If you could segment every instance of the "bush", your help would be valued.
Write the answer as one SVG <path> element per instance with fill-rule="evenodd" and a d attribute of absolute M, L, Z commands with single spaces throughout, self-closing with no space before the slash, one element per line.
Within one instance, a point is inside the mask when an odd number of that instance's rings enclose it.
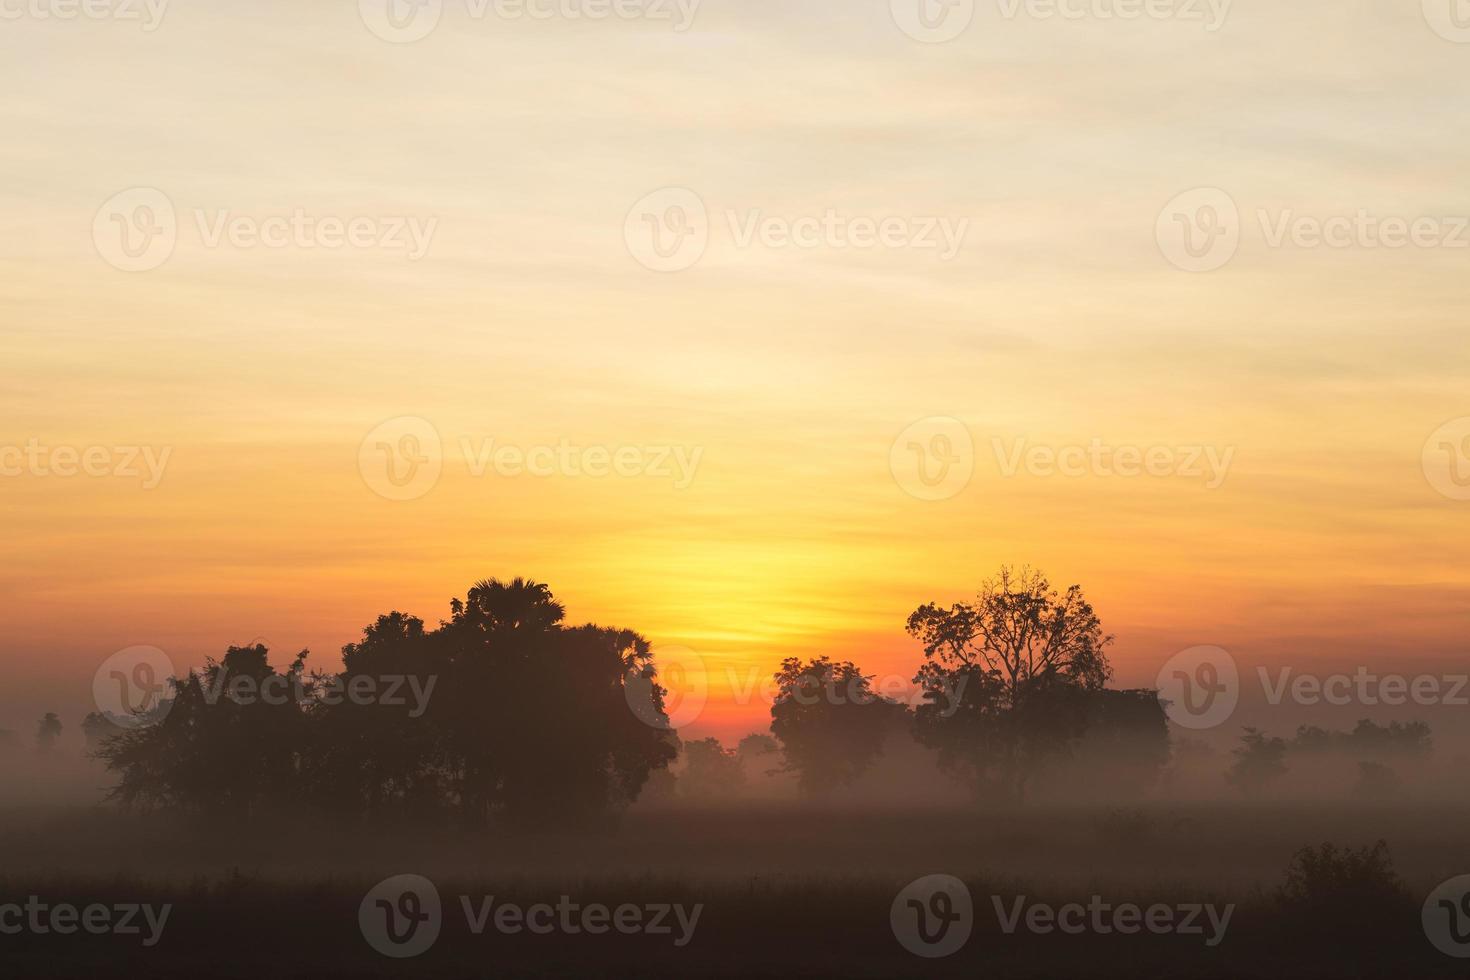
<path fill-rule="evenodd" d="M 1325 843 L 1317 847 L 1307 846 L 1296 852 L 1287 869 L 1285 882 L 1275 895 L 1288 925 L 1308 932 L 1331 935 L 1350 941 L 1374 942 L 1399 923 L 1413 920 L 1413 899 L 1394 871 L 1386 841 L 1380 840 L 1370 846 L 1353 849 Z"/>

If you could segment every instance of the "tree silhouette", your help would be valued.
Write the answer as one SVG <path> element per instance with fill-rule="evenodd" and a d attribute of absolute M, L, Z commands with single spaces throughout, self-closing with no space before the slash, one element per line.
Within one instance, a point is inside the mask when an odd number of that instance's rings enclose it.
<path fill-rule="evenodd" d="M 668 765 L 677 753 L 669 732 L 647 724 L 632 710 L 623 686 L 628 675 L 652 675 L 653 663 L 648 641 L 633 631 L 595 626 L 561 627 L 564 610 L 544 585 L 517 579 L 507 585 L 494 580 L 477 584 L 464 601 L 451 603 L 452 618 L 431 637 L 445 672 L 443 701 L 437 699 L 429 711 L 444 730 L 454 795 L 467 818 L 478 822 L 498 810 L 524 822 L 579 820 L 620 808 L 636 798 L 651 769 Z M 665 721 L 661 688 L 652 686 L 652 713 Z"/>
<path fill-rule="evenodd" d="M 1138 794 L 1156 783 L 1172 758 L 1167 715 L 1155 689 L 1121 690 L 1102 689 L 1087 692 L 1087 713 L 1082 737 L 1076 748 L 1077 769 L 1082 772 L 1099 772 L 1118 791 L 1130 795 Z"/>
<path fill-rule="evenodd" d="M 63 729 L 62 723 L 56 714 L 47 712 L 38 724 L 37 733 L 37 749 L 40 754 L 48 754 L 53 748 Z"/>
<path fill-rule="evenodd" d="M 266 646 L 230 647 L 220 662 L 209 661 L 202 673 L 191 672 L 183 681 L 174 681 L 173 705 L 161 721 L 122 732 L 106 740 L 96 754 L 122 778 L 109 795 L 126 805 L 144 808 L 168 807 L 191 813 L 246 818 L 301 800 L 302 794 L 298 778 L 307 742 L 303 699 L 309 694 L 302 679 L 306 651 L 302 651 L 283 674 L 271 667 Z"/>
<path fill-rule="evenodd" d="M 709 799 L 732 796 L 739 793 L 745 782 L 744 772 L 735 751 L 727 750 L 715 737 L 683 742 L 685 769 L 679 780 L 679 792 L 690 799 Z"/>
<path fill-rule="evenodd" d="M 310 746 L 303 763 L 303 779 L 312 802 L 343 816 L 370 815 L 375 817 L 424 816 L 442 808 L 451 791 L 451 760 L 444 732 L 429 713 L 434 707 L 432 697 L 426 709 L 414 718 L 415 707 L 404 697 L 401 703 L 367 702 L 349 697 L 324 698 L 311 705 Z M 363 639 L 342 647 L 344 670 L 338 675 L 314 675 L 315 690 L 326 691 L 333 681 L 345 692 L 359 679 L 404 678 L 399 687 L 423 691 L 444 668 L 422 620 L 394 611 L 363 630 Z"/>
<path fill-rule="evenodd" d="M 545 585 L 519 578 L 507 583 L 492 579 L 474 584 L 464 600 L 451 600 L 451 619 L 428 631 L 421 620 L 396 611 L 381 617 L 342 651 L 343 671 L 303 675 L 304 652 L 283 675 L 271 670 L 265 647 L 232 648 L 222 662 L 177 683 L 173 707 L 161 721 L 108 738 L 98 753 L 121 778 L 113 796 L 125 804 L 248 814 L 275 804 L 309 804 L 342 816 L 377 818 L 452 813 L 477 825 L 497 815 L 535 825 L 597 818 L 634 800 L 651 771 L 665 766 L 676 755 L 676 735 L 639 719 L 650 714 L 665 721 L 661 689 L 654 683 L 640 695 L 651 703 L 635 713 L 624 685 L 627 676 L 655 677 L 649 643 L 635 632 L 594 626 L 563 627 L 564 610 Z M 287 698 L 236 698 L 236 681 L 246 693 L 271 687 L 291 692 Z"/>
<path fill-rule="evenodd" d="M 1006 566 L 993 578 L 983 582 L 974 603 L 957 603 L 944 610 L 932 603 L 921 606 L 908 618 L 907 631 L 923 643 L 925 656 L 946 669 L 980 667 L 1000 680 L 1006 699 L 1017 704 L 1035 684 L 1060 679 L 1087 688 L 1100 689 L 1112 675 L 1104 650 L 1114 639 L 1102 633 L 1100 621 L 1076 584 L 1060 595 L 1040 572 Z"/>
<path fill-rule="evenodd" d="M 763 733 L 751 733 L 741 738 L 736 749 L 737 755 L 743 763 L 757 764 L 762 760 L 774 755 L 780 751 L 779 743 L 771 736 Z"/>
<path fill-rule="evenodd" d="M 88 751 L 95 753 L 108 739 L 121 733 L 125 730 L 123 726 L 116 724 L 107 714 L 99 712 L 91 712 L 84 717 L 81 728 Z"/>
<path fill-rule="evenodd" d="M 556 601 L 547 585 L 518 577 L 507 583 L 494 579 L 480 581 L 470 588 L 465 601 L 451 600 L 451 609 L 457 621 L 475 625 L 488 632 L 511 632 L 524 629 L 530 632 L 546 632 L 557 626 L 564 618 L 565 608 Z"/>
<path fill-rule="evenodd" d="M 1284 761 L 1288 748 L 1286 742 L 1278 737 L 1271 737 L 1251 727 L 1246 727 L 1241 738 L 1242 745 L 1231 751 L 1235 761 L 1226 774 L 1227 781 L 1245 794 L 1259 794 L 1288 771 Z"/>
<path fill-rule="evenodd" d="M 1167 724 L 1154 691 L 1129 698 L 1103 688 L 1112 672 L 1105 651 L 1112 641 L 1078 585 L 1059 593 L 1039 571 L 1006 567 L 981 585 L 975 601 L 942 608 L 933 602 L 919 607 L 908 619 L 907 631 L 922 643 L 926 660 L 915 677 L 925 701 L 915 711 L 915 737 L 938 752 L 941 766 L 961 777 L 981 794 L 1023 800 L 1034 775 L 1050 762 L 1073 754 L 1091 729 L 1097 751 L 1122 750 L 1154 774 L 1167 758 Z"/>
<path fill-rule="evenodd" d="M 1324 730 L 1317 726 L 1300 725 L 1291 744 L 1291 749 L 1318 752 L 1336 752 L 1367 757 L 1425 757 L 1432 749 L 1431 729 L 1427 723 L 1419 722 L 1402 723 L 1395 721 L 1385 726 L 1378 725 L 1368 719 L 1361 719 L 1350 732 Z"/>
<path fill-rule="evenodd" d="M 869 679 L 852 662 L 834 662 L 825 656 L 803 663 L 799 658 L 786 658 L 775 676 L 779 691 L 771 710 L 771 732 L 782 745 L 787 769 L 797 774 L 799 787 L 806 793 L 822 794 L 852 782 L 874 762 L 888 737 L 905 725 L 908 711 L 903 705 L 873 693 Z"/>

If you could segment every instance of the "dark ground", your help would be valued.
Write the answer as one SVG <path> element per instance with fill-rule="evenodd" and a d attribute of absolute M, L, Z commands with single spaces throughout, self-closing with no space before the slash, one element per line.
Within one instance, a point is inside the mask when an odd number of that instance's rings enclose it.
<path fill-rule="evenodd" d="M 847 813 L 788 807 L 631 812 L 617 830 L 594 836 L 472 834 L 419 830 L 344 833 L 340 828 L 261 825 L 190 827 L 159 819 L 121 818 L 94 810 L 28 810 L 0 815 L 0 902 L 147 902 L 174 906 L 159 945 L 143 949 L 141 936 L 0 934 L 0 975 L 10 977 L 286 978 L 290 977 L 719 976 L 1248 978 L 1253 977 L 1466 977 L 1470 961 L 1447 958 L 1428 943 L 1418 921 L 1423 898 L 1439 880 L 1470 871 L 1470 809 L 1214 806 L 1137 809 L 1073 808 L 1001 813 L 921 810 Z M 1099 895 L 1111 903 L 1237 903 L 1226 936 L 1214 949 L 1201 936 L 1002 933 L 991 904 L 992 894 L 1064 904 Z M 457 896 L 554 905 L 563 893 L 580 904 L 703 903 L 693 940 L 680 949 L 670 936 L 470 933 Z M 1403 900 L 1365 911 L 1352 903 L 1308 912 L 1280 905 L 1274 894 L 1294 850 L 1309 843 L 1363 844 L 1386 837 L 1407 890 Z M 412 960 L 389 960 L 370 948 L 358 926 L 358 907 L 374 883 L 399 872 L 432 878 L 444 903 L 443 930 L 432 948 Z M 975 930 L 962 950 L 942 960 L 916 957 L 897 942 L 888 919 L 895 894 L 910 880 L 934 872 L 964 878 L 975 903 Z"/>

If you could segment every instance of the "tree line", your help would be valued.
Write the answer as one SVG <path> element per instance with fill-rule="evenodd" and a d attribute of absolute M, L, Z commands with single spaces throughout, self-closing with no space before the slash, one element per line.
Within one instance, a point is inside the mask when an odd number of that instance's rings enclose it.
<path fill-rule="evenodd" d="M 905 735 L 933 752 L 939 766 L 983 800 L 1023 801 L 1040 775 L 1107 770 L 1116 790 L 1147 789 L 1171 759 L 1167 717 L 1156 690 L 1110 690 L 1109 637 L 1079 586 L 1058 590 L 1036 570 L 1003 568 L 968 603 L 922 605 L 908 617 L 907 630 L 923 647 L 916 708 L 877 694 L 856 663 L 824 657 L 784 659 L 777 673 L 769 734 L 751 734 L 732 752 L 712 738 L 683 743 L 672 726 L 649 642 L 634 631 L 593 625 L 567 626 L 563 607 L 545 584 L 522 579 L 477 582 L 435 628 L 399 611 L 383 615 L 342 651 L 342 672 L 306 674 L 304 651 L 279 669 L 263 645 L 236 647 L 172 684 L 168 701 L 125 725 L 94 715 L 84 724 L 96 754 L 118 779 L 110 797 L 127 806 L 216 815 L 316 809 L 349 819 L 450 817 L 478 825 L 497 817 L 536 825 L 597 820 L 668 784 L 670 763 L 684 753 L 684 789 L 691 795 L 724 791 L 741 782 L 744 762 L 755 759 L 793 775 L 801 792 L 820 796 L 851 784 L 869 770 L 893 738 Z M 1270 782 L 1282 769 L 1285 744 L 1248 731 L 1230 778 L 1248 790 Z M 419 703 L 327 697 L 387 677 L 406 678 L 434 696 Z M 1306 748 L 1331 744 L 1335 734 L 1303 730 L 1297 741 Z M 273 700 L 238 695 L 267 689 L 283 692 Z"/>

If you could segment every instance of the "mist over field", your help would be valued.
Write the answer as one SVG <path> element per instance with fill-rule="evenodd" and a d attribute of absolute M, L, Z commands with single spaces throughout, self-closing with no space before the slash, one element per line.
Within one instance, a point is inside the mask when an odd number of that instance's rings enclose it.
<path fill-rule="evenodd" d="M 478 980 L 501 977 L 1243 980 L 1464 978 L 1470 961 L 1470 330 L 1470 0 L 0 0 L 0 980 Z"/>
<path fill-rule="evenodd" d="M 342 651 L 343 672 L 306 674 L 304 654 L 285 664 L 262 644 L 231 648 L 201 671 L 174 678 L 157 648 L 127 648 L 102 662 L 94 682 L 99 709 L 72 726 L 47 713 L 30 737 L 9 731 L 0 750 L 0 890 L 26 898 L 0 907 L 0 929 L 22 970 L 94 970 L 119 963 L 100 939 L 140 936 L 123 960 L 162 976 L 188 976 L 208 960 L 219 975 L 247 977 L 271 965 L 261 949 L 240 950 L 227 968 L 212 959 L 245 920 L 294 944 L 299 974 L 396 975 L 378 958 L 409 959 L 430 975 L 455 976 L 491 958 L 501 968 L 538 973 L 597 971 L 631 975 L 964 975 L 980 966 L 1010 975 L 1120 976 L 1120 964 L 1164 976 L 1371 976 L 1412 962 L 1421 975 L 1454 975 L 1442 951 L 1458 949 L 1459 868 L 1469 865 L 1467 754 L 1421 718 L 1323 727 L 1318 707 L 1345 708 L 1344 691 L 1434 718 L 1457 708 L 1456 677 L 1259 678 L 1268 696 L 1253 708 L 1283 734 L 1235 723 L 1249 679 L 1220 647 L 1186 648 L 1160 668 L 1158 689 L 1109 688 L 1108 636 L 1080 587 L 1057 589 L 1039 571 L 1004 567 L 967 603 L 919 606 L 906 625 L 923 650 L 913 702 L 881 695 L 857 665 L 824 657 L 785 659 L 769 685 L 770 726 L 728 743 L 674 726 L 697 720 L 709 687 L 688 650 L 665 659 L 631 630 L 564 625 L 566 610 L 544 583 L 481 580 L 436 628 L 398 612 L 383 615 Z M 790 947 L 794 936 L 857 928 L 854 939 Z M 86 941 L 56 947 L 78 915 L 99 927 Z M 80 896 L 52 908 L 42 892 Z"/>

